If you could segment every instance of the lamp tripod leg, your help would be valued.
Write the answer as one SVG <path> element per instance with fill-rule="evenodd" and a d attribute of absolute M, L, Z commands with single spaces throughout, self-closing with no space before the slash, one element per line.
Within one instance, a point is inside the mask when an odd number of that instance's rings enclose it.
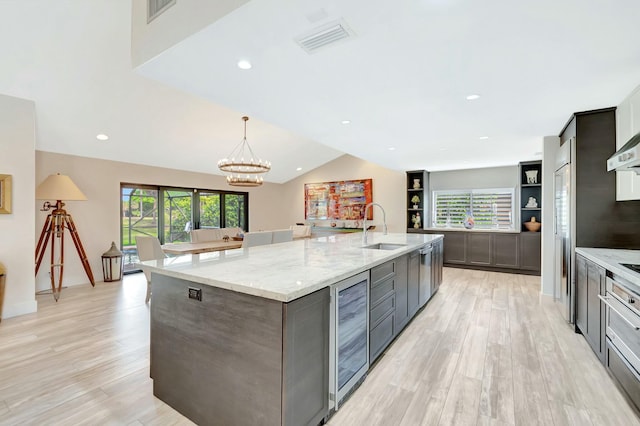
<path fill-rule="evenodd" d="M 46 219 L 40 235 L 35 254 L 36 256 L 35 274 L 37 275 L 39 269 L 49 240 L 52 234 L 51 225 L 51 214 L 49 214 Z"/>
<path fill-rule="evenodd" d="M 78 233 L 71 215 L 67 214 L 64 218 L 66 225 L 70 232 L 73 241 L 85 271 L 89 279 L 92 286 L 95 287 L 95 282 L 93 274 L 84 249 Z"/>
<path fill-rule="evenodd" d="M 62 289 L 62 285 L 64 261 L 64 228 L 61 217 L 58 214 L 52 217 L 50 228 L 51 254 L 50 261 L 50 279 L 52 291 L 55 301 L 58 301 Z M 55 263 L 56 240 L 59 240 L 60 259 L 59 263 Z M 56 280 L 57 282 L 57 289 L 56 286 Z"/>

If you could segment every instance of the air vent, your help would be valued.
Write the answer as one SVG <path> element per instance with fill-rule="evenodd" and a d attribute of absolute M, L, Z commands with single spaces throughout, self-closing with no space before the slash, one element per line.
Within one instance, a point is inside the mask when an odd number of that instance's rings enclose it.
<path fill-rule="evenodd" d="M 307 52 L 311 54 L 327 46 L 355 36 L 353 32 L 343 20 L 339 20 L 322 26 L 311 31 L 295 39 L 296 42 Z"/>
<path fill-rule="evenodd" d="M 176 3 L 176 0 L 148 0 L 148 14 L 147 23 L 149 23 L 154 19 L 160 15 Z"/>

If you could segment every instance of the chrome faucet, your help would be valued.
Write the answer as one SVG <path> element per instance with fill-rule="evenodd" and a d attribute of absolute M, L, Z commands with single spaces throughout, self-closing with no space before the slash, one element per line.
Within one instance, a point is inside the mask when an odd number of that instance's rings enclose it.
<path fill-rule="evenodd" d="M 363 238 L 362 242 L 363 246 L 367 244 L 367 212 L 369 208 L 370 207 L 375 206 L 373 205 L 380 207 L 383 213 L 383 235 L 387 235 L 386 214 L 384 209 L 380 204 L 376 203 L 370 203 L 368 204 L 367 204 L 364 211 L 363 232 Z"/>

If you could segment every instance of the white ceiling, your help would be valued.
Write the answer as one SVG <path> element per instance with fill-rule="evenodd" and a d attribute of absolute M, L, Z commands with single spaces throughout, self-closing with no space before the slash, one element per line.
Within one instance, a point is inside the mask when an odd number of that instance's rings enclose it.
<path fill-rule="evenodd" d="M 131 5 L 126 1 L 100 0 L 0 0 L 0 93 L 35 100 L 37 115 L 37 149 L 217 174 L 216 160 L 229 154 L 242 137 L 242 115 L 250 115 L 246 136 L 255 152 L 274 163 L 266 181 L 285 182 L 346 152 L 396 170 L 424 169 L 437 170 L 505 165 L 540 157 L 542 136 L 557 134 L 572 112 L 618 105 L 640 82 L 640 3 L 636 0 L 538 0 L 534 2 L 453 0 L 324 0 L 253 0 L 134 71 L 130 61 Z M 342 17 L 357 36 L 309 55 L 293 42 L 294 38 L 318 26 Z M 244 71 L 236 68 L 237 59 L 250 59 L 254 68 Z M 94 136 L 102 131 L 110 136 L 109 142 L 98 142 Z M 466 101 L 469 94 L 481 94 L 477 101 Z"/>

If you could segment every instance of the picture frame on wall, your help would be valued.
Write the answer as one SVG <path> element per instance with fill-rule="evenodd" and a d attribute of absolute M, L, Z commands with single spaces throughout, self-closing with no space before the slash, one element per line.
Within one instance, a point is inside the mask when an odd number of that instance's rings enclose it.
<path fill-rule="evenodd" d="M 11 175 L 5 174 L 0 174 L 0 214 L 7 214 L 11 213 Z"/>

